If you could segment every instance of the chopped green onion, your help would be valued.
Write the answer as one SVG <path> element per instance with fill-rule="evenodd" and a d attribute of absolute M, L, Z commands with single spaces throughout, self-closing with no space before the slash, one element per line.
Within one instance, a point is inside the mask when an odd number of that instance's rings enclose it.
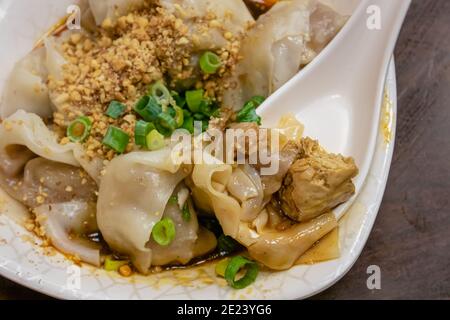
<path fill-rule="evenodd" d="M 117 271 L 123 266 L 129 264 L 129 261 L 121 260 L 113 260 L 113 258 L 108 256 L 108 257 L 105 258 L 104 267 L 105 270 L 108 271 Z"/>
<path fill-rule="evenodd" d="M 141 120 L 140 120 L 136 122 L 135 129 L 135 144 L 141 146 L 147 146 L 147 136 L 151 131 L 155 129 L 155 126 L 151 123 Z"/>
<path fill-rule="evenodd" d="M 202 132 L 204 132 L 208 130 L 209 126 L 209 120 L 202 120 Z"/>
<path fill-rule="evenodd" d="M 189 208 L 189 207 L 187 200 L 184 206 L 183 205 L 182 213 L 182 217 L 185 222 L 189 222 L 191 218 L 191 214 Z"/>
<path fill-rule="evenodd" d="M 176 123 L 176 127 L 178 128 L 182 127 L 182 126 L 184 122 L 184 114 L 183 109 L 177 106 L 175 106 L 174 109 L 176 113 L 174 118 Z"/>
<path fill-rule="evenodd" d="M 168 204 L 177 205 L 178 203 L 178 196 L 174 195 L 176 196 L 172 196 L 170 197 L 168 202 L 170 203 Z"/>
<path fill-rule="evenodd" d="M 216 118 L 220 118 L 221 114 L 221 112 L 220 108 L 218 108 L 214 110 L 211 116 L 212 117 Z"/>
<path fill-rule="evenodd" d="M 174 107 L 171 106 L 171 107 L 166 108 L 165 112 L 163 109 L 164 114 L 165 113 L 166 113 L 173 118 L 175 118 L 176 114 L 176 112 L 174 108 Z"/>
<path fill-rule="evenodd" d="M 266 99 L 262 96 L 255 96 L 253 97 L 249 100 L 255 104 L 255 108 L 259 107 L 265 100 Z"/>
<path fill-rule="evenodd" d="M 117 127 L 111 126 L 108 129 L 106 134 L 102 142 L 105 145 L 109 147 L 119 153 L 123 153 L 125 151 L 130 139 L 129 135 Z"/>
<path fill-rule="evenodd" d="M 111 101 L 107 110 L 105 114 L 110 117 L 114 119 L 117 119 L 125 113 L 126 107 L 126 106 L 121 103 L 117 101 Z"/>
<path fill-rule="evenodd" d="M 67 130 L 67 136 L 71 142 L 83 142 L 86 140 L 90 133 L 92 127 L 92 123 L 90 119 L 86 116 L 82 116 L 73 121 L 68 127 Z"/>
<path fill-rule="evenodd" d="M 245 103 L 244 107 L 237 113 L 236 120 L 238 122 L 255 122 L 260 125 L 261 125 L 261 117 L 257 115 L 256 110 L 256 108 L 260 105 L 261 99 L 263 97 L 256 96 L 255 97 Z"/>
<path fill-rule="evenodd" d="M 194 119 L 197 120 L 205 120 L 207 118 L 204 114 L 200 113 L 195 113 L 193 116 Z"/>
<path fill-rule="evenodd" d="M 215 271 L 218 276 L 225 277 L 225 273 L 230 260 L 229 258 L 225 258 L 216 264 Z"/>
<path fill-rule="evenodd" d="M 162 113 L 158 115 L 158 119 L 161 126 L 171 131 L 173 131 L 177 128 L 177 124 L 174 118 L 168 114 L 164 113 Z"/>
<path fill-rule="evenodd" d="M 162 135 L 155 129 L 156 130 L 153 130 L 148 134 L 146 138 L 146 142 L 147 148 L 151 151 L 153 151 L 161 149 L 165 146 L 164 136 Z"/>
<path fill-rule="evenodd" d="M 162 246 L 166 246 L 170 245 L 175 238 L 176 234 L 176 231 L 174 222 L 169 218 L 164 218 L 156 224 L 153 228 L 152 233 L 152 237 L 156 243 Z"/>
<path fill-rule="evenodd" d="M 136 104 L 134 109 L 145 121 L 150 122 L 154 122 L 158 119 L 158 115 L 162 112 L 162 108 L 159 104 L 157 100 L 152 96 L 143 96 Z"/>
<path fill-rule="evenodd" d="M 160 105 L 166 106 L 170 104 L 171 105 L 175 105 L 176 103 L 167 87 L 164 85 L 162 81 L 159 81 L 152 85 L 152 86 L 150 90 L 150 94 L 158 101 Z"/>
<path fill-rule="evenodd" d="M 192 114 L 189 110 L 183 109 L 183 112 L 184 118 L 192 117 Z"/>
<path fill-rule="evenodd" d="M 213 105 L 210 101 L 204 100 L 203 99 L 199 107 L 199 112 L 209 117 L 211 117 L 215 109 Z"/>
<path fill-rule="evenodd" d="M 178 92 L 174 91 L 172 91 L 171 94 L 176 103 L 177 106 L 181 108 L 182 108 L 186 105 L 186 101 L 185 97 L 181 96 Z"/>
<path fill-rule="evenodd" d="M 235 289 L 241 289 L 245 288 L 251 284 L 255 281 L 259 271 L 258 265 L 254 262 L 244 257 L 240 256 L 237 256 L 232 258 L 227 267 L 225 273 L 225 278 L 230 286 Z M 236 280 L 237 275 L 241 269 L 245 268 L 247 270 L 245 275 L 240 279 Z"/>
<path fill-rule="evenodd" d="M 218 240 L 218 244 L 217 246 L 221 253 L 228 254 L 236 251 L 239 247 L 240 246 L 238 242 L 232 238 L 223 234 L 219 236 Z"/>
<path fill-rule="evenodd" d="M 196 113 L 200 111 L 200 106 L 203 100 L 204 90 L 200 89 L 199 90 L 187 91 L 186 94 L 186 101 L 189 108 L 193 113 Z"/>
<path fill-rule="evenodd" d="M 155 127 L 157 131 L 165 137 L 170 137 L 173 132 L 173 131 L 163 126 L 159 123 L 155 123 Z"/>
<path fill-rule="evenodd" d="M 190 117 L 185 117 L 184 122 L 182 126 L 182 128 L 187 130 L 188 131 L 192 134 L 194 133 L 194 118 L 189 116 Z"/>
<path fill-rule="evenodd" d="M 199 62 L 201 70 L 206 74 L 212 74 L 216 73 L 218 69 L 222 66 L 222 63 L 220 59 L 216 54 L 209 51 L 207 51 L 200 57 L 200 61 Z"/>

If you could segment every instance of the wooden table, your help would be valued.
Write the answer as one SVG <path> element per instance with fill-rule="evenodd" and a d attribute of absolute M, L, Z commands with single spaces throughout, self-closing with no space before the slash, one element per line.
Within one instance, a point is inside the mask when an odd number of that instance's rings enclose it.
<path fill-rule="evenodd" d="M 408 15 L 396 51 L 396 56 L 398 83 L 398 112 L 396 148 L 390 176 L 384 199 L 373 231 L 361 256 L 348 274 L 332 288 L 314 298 L 323 299 L 450 299 L 450 211 L 449 207 L 450 195 L 450 0 L 414 0 Z M 0 278 L 0 299 L 41 299 L 46 297 L 4 279 Z M 367 275 L 366 270 L 369 265 L 378 265 L 381 269 L 381 290 L 369 290 L 366 285 Z"/>

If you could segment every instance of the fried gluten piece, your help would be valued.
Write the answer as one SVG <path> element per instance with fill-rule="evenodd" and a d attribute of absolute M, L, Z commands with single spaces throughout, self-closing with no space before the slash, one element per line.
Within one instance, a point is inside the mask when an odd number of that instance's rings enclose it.
<path fill-rule="evenodd" d="M 301 222 L 305 222 L 333 209 L 333 208 L 346 201 L 355 193 L 355 187 L 352 180 L 358 173 L 358 170 L 353 159 L 334 154 L 329 153 L 322 148 L 317 142 L 309 138 L 304 138 L 301 143 L 301 155 L 299 160 L 295 161 L 289 170 L 279 194 L 282 210 L 292 219 Z"/>

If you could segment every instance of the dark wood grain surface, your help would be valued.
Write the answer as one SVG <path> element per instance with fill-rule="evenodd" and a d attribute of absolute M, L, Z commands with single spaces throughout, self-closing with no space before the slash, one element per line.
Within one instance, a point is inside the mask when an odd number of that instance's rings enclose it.
<path fill-rule="evenodd" d="M 396 148 L 390 176 L 384 199 L 372 233 L 362 254 L 350 272 L 339 282 L 331 288 L 314 298 L 319 299 L 450 299 L 450 82 L 450 0 L 413 0 L 395 52 L 397 65 L 398 87 L 398 112 Z M 42 299 L 47 298 L 0 277 L 0 299 Z M 366 269 L 371 265 L 378 265 L 381 270 L 381 290 L 369 290 L 366 285 L 367 277 Z"/>

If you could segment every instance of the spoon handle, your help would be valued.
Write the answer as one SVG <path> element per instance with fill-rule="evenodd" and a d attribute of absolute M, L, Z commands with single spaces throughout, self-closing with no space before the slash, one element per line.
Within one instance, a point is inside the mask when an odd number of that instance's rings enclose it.
<path fill-rule="evenodd" d="M 409 7 L 411 0 L 363 0 L 342 30 L 311 66 L 316 75 L 323 73 L 328 75 L 322 78 L 322 90 L 328 88 L 354 90 L 356 86 L 364 86 L 368 84 L 379 84 L 383 82 L 401 27 Z M 306 78 L 309 70 L 304 70 Z M 373 86 L 368 90 L 374 90 Z"/>

